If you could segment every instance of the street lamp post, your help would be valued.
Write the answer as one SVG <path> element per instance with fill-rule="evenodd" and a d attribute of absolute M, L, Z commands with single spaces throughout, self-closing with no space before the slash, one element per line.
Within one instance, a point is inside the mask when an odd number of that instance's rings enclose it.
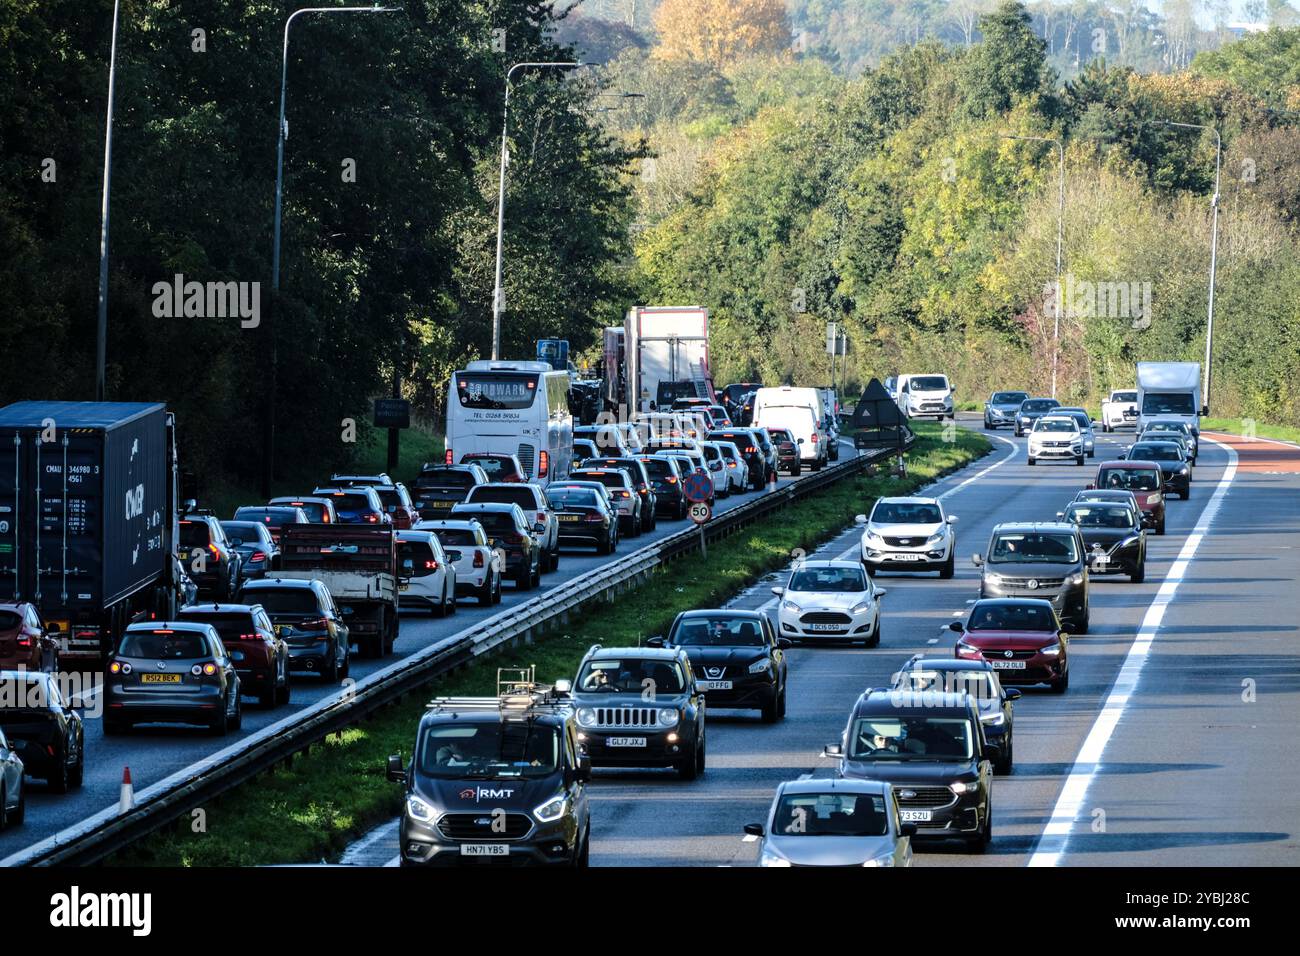
<path fill-rule="evenodd" d="M 553 61 L 515 63 L 506 71 L 500 163 L 494 286 L 492 306 L 493 316 L 492 360 L 500 360 L 501 319 L 504 295 L 502 285 L 503 235 L 505 197 L 505 179 L 508 160 L 508 111 L 512 75 L 518 70 L 525 68 L 575 68 L 584 65 L 579 62 L 567 62 Z"/>
<path fill-rule="evenodd" d="M 287 137 L 286 110 L 287 82 L 287 62 L 290 28 L 295 18 L 303 14 L 378 13 L 397 12 L 400 7 L 385 7 L 375 4 L 371 6 L 328 7 L 312 7 L 296 9 L 286 20 L 283 41 L 281 89 L 277 138 L 277 161 L 274 215 L 271 306 L 268 312 L 266 328 L 269 344 L 270 371 L 267 392 L 267 411 L 264 424 L 262 493 L 269 497 L 273 481 L 278 350 L 274 328 L 280 281 L 280 262 L 284 144 Z"/>
<path fill-rule="evenodd" d="M 1051 398 L 1057 398 L 1057 378 L 1059 358 L 1059 335 L 1062 289 L 1061 285 L 1063 252 L 1063 225 L 1065 177 L 1063 144 L 1060 140 L 1046 137 L 1001 134 L 1002 138 L 1009 139 L 1042 142 L 1054 144 L 1058 151 L 1059 169 L 1058 192 L 1058 217 L 1056 263 L 1056 286 L 1054 300 L 1053 350 L 1051 368 Z"/>
<path fill-rule="evenodd" d="M 104 169 L 102 191 L 99 278 L 97 310 L 96 367 L 96 401 L 104 401 L 106 392 L 106 354 L 109 232 L 109 203 L 111 179 L 112 135 L 115 89 L 116 50 L 120 0 L 115 0 L 111 36 L 109 77 L 107 101 Z"/>
<path fill-rule="evenodd" d="M 1212 199 L 1212 229 L 1209 283 L 1207 302 L 1207 329 L 1202 394 L 1202 408 L 1208 409 L 1210 400 L 1212 345 L 1217 257 L 1217 237 L 1219 213 L 1221 158 L 1221 138 L 1217 128 L 1206 125 L 1163 120 L 1155 122 L 1159 125 L 1188 129 L 1208 130 L 1214 134 L 1216 139 L 1216 166 L 1214 192 Z"/>

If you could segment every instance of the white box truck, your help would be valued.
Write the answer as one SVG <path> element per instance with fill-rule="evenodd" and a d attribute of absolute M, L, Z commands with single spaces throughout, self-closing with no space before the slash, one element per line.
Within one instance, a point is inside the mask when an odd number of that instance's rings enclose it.
<path fill-rule="evenodd" d="M 703 397 L 715 402 L 708 352 L 708 310 L 701 307 L 633 307 L 627 314 L 624 330 L 624 369 L 627 407 L 632 413 L 671 409 L 674 399 L 688 395 Z"/>
<path fill-rule="evenodd" d="M 1201 406 L 1201 364 L 1194 362 L 1138 362 L 1136 366 L 1137 378 L 1138 434 L 1142 433 L 1148 421 L 1154 419 L 1175 419 L 1185 421 L 1199 436 L 1199 416 L 1208 412 Z"/>

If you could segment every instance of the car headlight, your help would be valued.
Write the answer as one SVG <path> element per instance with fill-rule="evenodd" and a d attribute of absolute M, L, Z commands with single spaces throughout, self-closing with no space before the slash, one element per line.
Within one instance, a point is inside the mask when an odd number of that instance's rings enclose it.
<path fill-rule="evenodd" d="M 1058 642 L 1040 648 L 1040 653 L 1047 656 L 1059 656 L 1060 650 L 1060 644 Z"/>
<path fill-rule="evenodd" d="M 1158 492 L 1151 494 L 1149 501 L 1154 504 L 1162 503 L 1162 495 Z"/>
<path fill-rule="evenodd" d="M 864 534 L 864 539 L 867 543 L 879 546 L 879 545 L 883 545 L 883 537 L 874 531 L 869 531 Z"/>
<path fill-rule="evenodd" d="M 435 809 L 421 799 L 419 796 L 413 794 L 408 796 L 406 807 L 407 813 L 412 819 L 423 822 L 431 821 L 435 813 Z"/>
<path fill-rule="evenodd" d="M 995 572 L 986 571 L 984 575 L 984 580 L 986 584 L 997 586 L 1003 584 L 1003 576 Z"/>
<path fill-rule="evenodd" d="M 1184 465 L 1179 468 L 1178 473 L 1180 475 L 1188 475 L 1189 471 L 1188 467 Z"/>
<path fill-rule="evenodd" d="M 762 867 L 792 867 L 791 862 L 765 847 L 760 855 L 759 864 Z"/>
<path fill-rule="evenodd" d="M 980 786 L 978 780 L 967 782 L 958 782 L 951 784 L 951 789 L 955 794 L 972 793 L 978 792 Z"/>
<path fill-rule="evenodd" d="M 873 605 L 871 601 L 864 601 L 852 607 L 851 613 L 856 614 L 863 613 L 871 609 Z"/>
<path fill-rule="evenodd" d="M 1067 582 L 1071 585 L 1079 585 L 1083 583 L 1084 577 L 1083 572 L 1075 572 L 1067 577 Z"/>
<path fill-rule="evenodd" d="M 1005 722 L 1005 718 L 1004 713 L 1000 712 L 982 716 L 981 720 L 984 724 L 992 726 L 1002 726 Z"/>
<path fill-rule="evenodd" d="M 794 613 L 801 613 L 802 610 L 800 606 L 791 601 L 783 601 L 782 609 Z"/>
<path fill-rule="evenodd" d="M 668 727 L 676 726 L 680 720 L 680 714 L 676 709 L 664 708 L 659 711 L 659 723 L 661 726 Z"/>
<path fill-rule="evenodd" d="M 561 794 L 549 800 L 533 810 L 533 814 L 539 822 L 546 823 L 554 822 L 562 817 L 567 809 L 568 797 Z"/>
<path fill-rule="evenodd" d="M 927 540 L 927 544 L 932 545 L 942 543 L 945 537 L 943 530 L 931 535 Z"/>
<path fill-rule="evenodd" d="M 592 727 L 596 725 L 596 714 L 594 708 L 588 707 L 582 707 L 577 709 L 576 714 L 576 719 L 578 724 L 583 727 Z"/>
<path fill-rule="evenodd" d="M 752 663 L 748 667 L 748 673 L 753 674 L 757 674 L 764 673 L 770 670 L 771 666 L 771 660 L 766 657 Z"/>
<path fill-rule="evenodd" d="M 958 640 L 956 647 L 958 653 L 966 653 L 977 654 L 981 653 L 980 648 L 965 642 L 966 641 Z"/>

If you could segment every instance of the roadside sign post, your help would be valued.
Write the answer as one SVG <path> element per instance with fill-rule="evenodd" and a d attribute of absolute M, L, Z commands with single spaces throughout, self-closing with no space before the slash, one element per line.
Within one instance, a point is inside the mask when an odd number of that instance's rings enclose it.
<path fill-rule="evenodd" d="M 707 558 L 707 547 L 704 530 L 704 526 L 712 518 L 712 509 L 709 502 L 714 493 L 714 486 L 711 477 L 704 470 L 697 470 L 684 478 L 682 484 L 683 495 L 691 504 L 688 512 L 689 516 L 699 529 L 702 556 Z"/>

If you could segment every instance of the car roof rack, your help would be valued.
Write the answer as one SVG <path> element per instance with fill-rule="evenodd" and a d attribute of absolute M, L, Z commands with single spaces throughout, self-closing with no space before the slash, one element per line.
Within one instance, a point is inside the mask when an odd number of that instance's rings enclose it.
<path fill-rule="evenodd" d="M 497 694 L 492 697 L 441 697 L 432 699 L 426 707 L 429 712 L 478 710 L 499 712 L 503 719 L 512 716 L 527 716 L 540 709 L 564 708 L 570 706 L 567 680 L 546 685 L 536 680 L 535 665 L 524 667 L 505 667 L 497 669 Z"/>

